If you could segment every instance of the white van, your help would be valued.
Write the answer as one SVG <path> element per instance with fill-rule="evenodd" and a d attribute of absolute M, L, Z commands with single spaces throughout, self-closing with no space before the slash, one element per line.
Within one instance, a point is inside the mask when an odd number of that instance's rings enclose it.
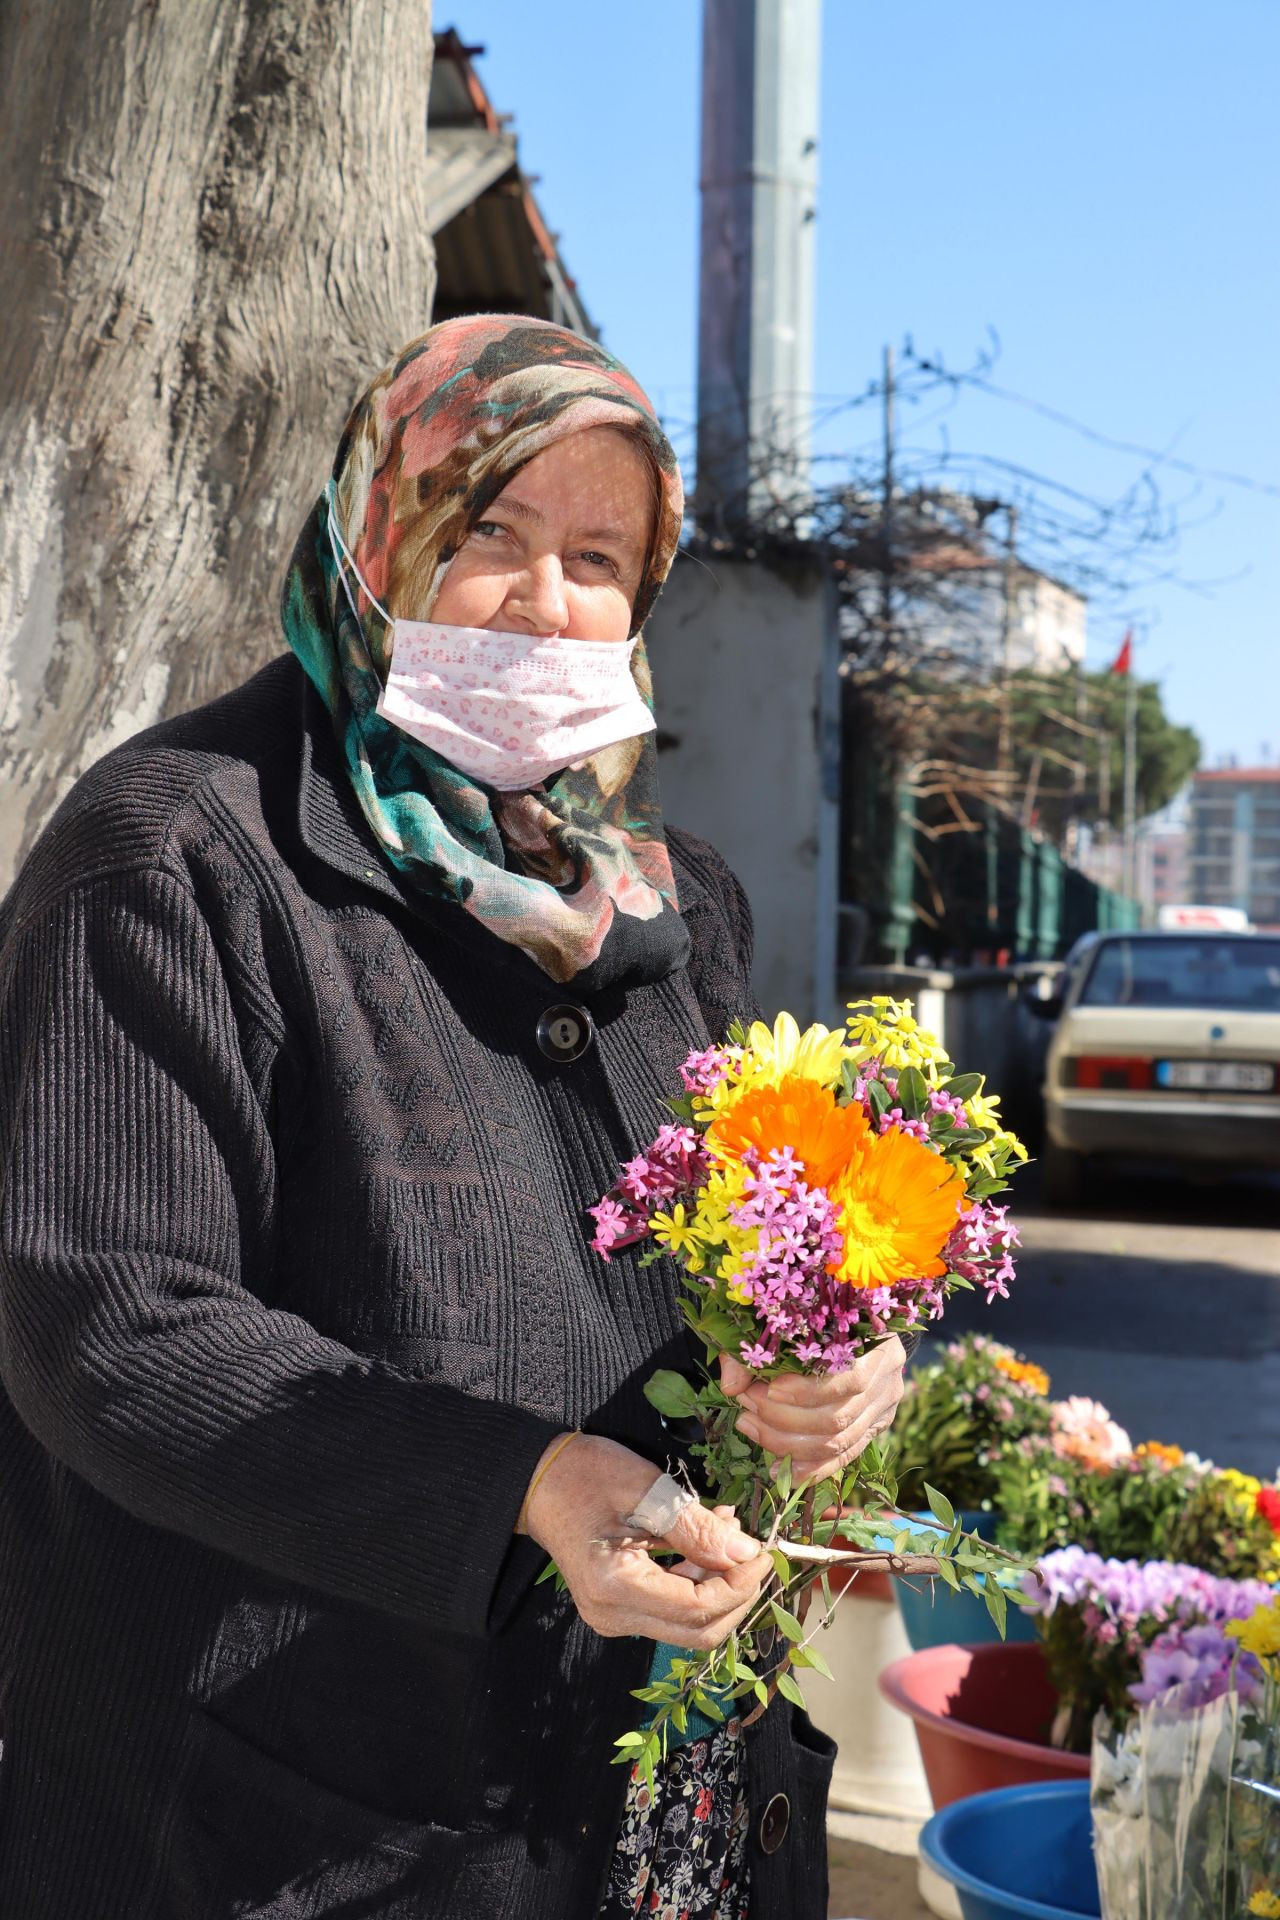
<path fill-rule="evenodd" d="M 1252 929 L 1247 913 L 1242 909 L 1218 905 L 1172 904 L 1159 907 L 1157 917 L 1157 930 L 1162 931 L 1212 931 L 1247 932 Z"/>

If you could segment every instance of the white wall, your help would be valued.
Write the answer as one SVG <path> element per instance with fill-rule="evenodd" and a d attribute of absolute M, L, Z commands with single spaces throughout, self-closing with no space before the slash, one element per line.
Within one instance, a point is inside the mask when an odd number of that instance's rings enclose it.
<path fill-rule="evenodd" d="M 645 632 L 654 678 L 664 812 L 670 820 L 710 839 L 737 872 L 751 899 L 756 928 L 755 987 L 768 1016 L 785 1007 L 803 1024 L 814 1017 L 840 1023 L 835 988 L 835 935 L 838 882 L 839 704 L 835 603 L 830 578 L 815 560 L 789 561 L 784 568 L 737 560 L 700 561 L 681 555 Z"/>

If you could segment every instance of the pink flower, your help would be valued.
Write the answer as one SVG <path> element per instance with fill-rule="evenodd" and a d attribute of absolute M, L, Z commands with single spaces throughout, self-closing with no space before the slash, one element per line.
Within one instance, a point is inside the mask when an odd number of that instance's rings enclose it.
<path fill-rule="evenodd" d="M 1131 1457 L 1132 1447 L 1129 1436 L 1111 1417 L 1108 1410 L 1098 1402 L 1083 1396 L 1071 1396 L 1066 1400 L 1053 1403 L 1051 1410 L 1051 1442 L 1060 1457 L 1074 1459 L 1095 1470 L 1107 1471 Z"/>

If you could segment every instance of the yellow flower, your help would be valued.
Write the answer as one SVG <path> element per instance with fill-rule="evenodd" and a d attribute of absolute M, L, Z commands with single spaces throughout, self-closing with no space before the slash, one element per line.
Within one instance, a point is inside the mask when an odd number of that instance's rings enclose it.
<path fill-rule="evenodd" d="M 1239 1642 L 1244 1649 L 1263 1660 L 1269 1660 L 1280 1654 L 1280 1600 L 1258 1606 L 1247 1619 L 1228 1622 L 1225 1630 L 1228 1635 Z"/>
<path fill-rule="evenodd" d="M 867 1000 L 849 1003 L 848 1029 L 852 1056 L 856 1061 L 878 1056 L 890 1068 L 900 1070 L 910 1065 L 919 1068 L 930 1081 L 938 1081 L 937 1068 L 947 1061 L 945 1051 L 932 1033 L 918 1024 L 911 1015 L 911 1000 L 899 1002 L 888 996 L 874 996 Z"/>
<path fill-rule="evenodd" d="M 1250 1897 L 1247 1911 L 1250 1915 L 1258 1916 L 1260 1920 L 1280 1920 L 1280 1895 L 1271 1889 L 1261 1888 Z"/>
<path fill-rule="evenodd" d="M 844 1035 L 815 1023 L 801 1032 L 792 1014 L 779 1012 L 771 1031 L 763 1022 L 754 1022 L 748 1033 L 742 1080 L 756 1086 L 780 1084 L 784 1078 L 799 1077 L 830 1088 L 837 1083 L 845 1048 Z"/>
<path fill-rule="evenodd" d="M 677 1255 L 688 1252 L 695 1253 L 699 1250 L 701 1237 L 695 1224 L 688 1220 L 683 1202 L 677 1202 L 670 1213 L 657 1211 L 652 1215 L 650 1224 L 653 1237 L 670 1252 Z"/>

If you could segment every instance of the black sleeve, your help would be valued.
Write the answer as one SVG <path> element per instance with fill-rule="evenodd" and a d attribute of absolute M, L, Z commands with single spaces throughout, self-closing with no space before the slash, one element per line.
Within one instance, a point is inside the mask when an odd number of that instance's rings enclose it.
<path fill-rule="evenodd" d="M 70 890 L 40 912 L 0 950 L 0 1375 L 20 1417 L 48 1452 L 131 1514 L 269 1571 L 393 1613 L 465 1632 L 485 1631 L 524 1489 L 556 1426 L 527 1412 L 405 1376 L 322 1335 L 301 1317 L 265 1306 L 253 1283 L 274 1242 L 275 1166 L 271 1131 L 246 1068 L 244 1042 L 208 928 L 183 883 L 152 871 L 111 876 Z"/>

